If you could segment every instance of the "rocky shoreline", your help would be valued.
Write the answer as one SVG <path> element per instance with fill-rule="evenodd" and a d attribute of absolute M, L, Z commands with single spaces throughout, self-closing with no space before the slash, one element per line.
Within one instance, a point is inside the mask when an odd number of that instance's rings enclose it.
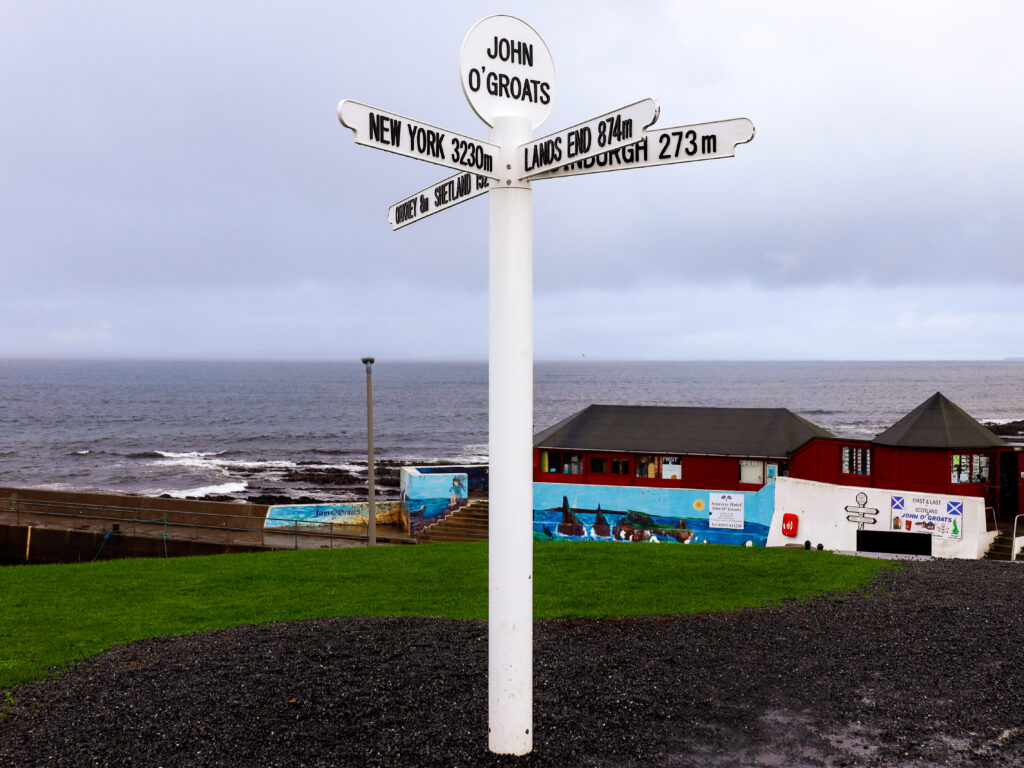
<path fill-rule="evenodd" d="M 1000 437 L 1007 438 L 1024 438 L 1024 420 L 1018 420 L 1005 423 L 997 423 L 987 422 L 983 425 Z"/>
<path fill-rule="evenodd" d="M 1024 634 L 1024 566 L 1012 563 L 935 560 L 885 571 L 860 592 L 726 614 L 535 623 L 534 752 L 520 759 L 487 752 L 487 627 L 485 622 L 415 618 L 338 618 L 274 624 L 130 643 L 83 662 L 55 679 L 13 689 L 14 704 L 0 722 L 0 766 L 414 766 L 418 768 L 700 766 L 1003 766 L 1024 764 L 1024 673 L 1019 640 Z"/>
<path fill-rule="evenodd" d="M 283 504 L 312 504 L 366 500 L 369 475 L 366 470 L 358 471 L 338 467 L 323 461 L 299 461 L 296 466 L 277 470 L 272 482 L 267 481 L 265 469 L 232 469 L 232 473 L 242 479 L 259 483 L 239 494 L 208 493 L 200 496 L 185 496 L 191 500 L 233 502 L 268 505 Z M 451 463 L 434 459 L 421 461 L 384 459 L 375 461 L 375 487 L 377 500 L 398 500 L 401 468 L 408 466 L 439 466 Z M 172 498 L 171 494 L 162 494 L 161 498 Z"/>

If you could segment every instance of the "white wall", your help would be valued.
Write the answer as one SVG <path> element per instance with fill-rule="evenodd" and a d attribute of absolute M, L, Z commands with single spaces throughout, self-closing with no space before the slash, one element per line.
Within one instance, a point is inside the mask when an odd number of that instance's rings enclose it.
<path fill-rule="evenodd" d="M 925 497 L 941 502 L 943 509 L 949 501 L 963 503 L 959 538 L 945 538 L 932 533 L 932 555 L 938 557 L 974 559 L 982 557 L 997 535 L 996 531 L 986 532 L 984 500 L 979 497 L 949 496 L 918 492 L 836 485 L 783 477 L 775 481 L 775 509 L 767 539 L 767 546 L 801 545 L 809 539 L 814 548 L 820 543 L 828 550 L 856 551 L 856 534 L 859 524 L 846 519 L 851 513 L 846 507 L 858 507 L 857 495 L 863 493 L 867 498 L 863 506 L 877 511 L 875 525 L 865 525 L 866 529 L 882 531 L 892 530 L 892 500 L 894 496 L 903 497 L 908 511 L 913 509 L 912 499 Z M 782 519 L 785 513 L 795 513 L 798 517 L 798 529 L 796 537 L 783 536 Z"/>

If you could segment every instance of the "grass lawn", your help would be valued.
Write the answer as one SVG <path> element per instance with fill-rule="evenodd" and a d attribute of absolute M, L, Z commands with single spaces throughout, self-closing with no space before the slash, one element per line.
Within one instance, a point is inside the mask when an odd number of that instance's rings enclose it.
<path fill-rule="evenodd" d="M 236 625 L 314 617 L 409 615 L 485 619 L 487 614 L 487 543 L 272 552 L 201 557 L 104 561 L 85 564 L 0 567 L 0 689 L 47 676 L 65 665 L 124 642 L 157 636 L 187 634 Z M 706 545 L 633 546 L 614 543 L 536 543 L 534 552 L 535 614 L 538 618 L 681 614 L 764 606 L 783 599 L 854 589 L 867 583 L 888 561 L 834 555 L 827 552 Z"/>

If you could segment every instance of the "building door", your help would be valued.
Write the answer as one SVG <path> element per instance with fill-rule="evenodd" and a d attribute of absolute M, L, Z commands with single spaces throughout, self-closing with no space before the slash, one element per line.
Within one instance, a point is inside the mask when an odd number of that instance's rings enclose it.
<path fill-rule="evenodd" d="M 1011 519 L 1018 513 L 1019 493 L 1018 453 L 1014 451 L 1001 451 L 1000 456 L 998 514 L 1000 518 Z"/>

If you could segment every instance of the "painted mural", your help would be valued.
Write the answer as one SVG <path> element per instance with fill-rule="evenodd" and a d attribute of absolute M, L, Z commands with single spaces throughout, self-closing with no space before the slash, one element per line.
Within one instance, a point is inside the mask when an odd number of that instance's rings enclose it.
<path fill-rule="evenodd" d="M 770 483 L 757 492 L 733 492 L 723 493 L 704 490 L 544 483 L 534 483 L 534 540 L 700 543 L 731 544 L 765 546 L 774 510 L 774 484 Z"/>
<path fill-rule="evenodd" d="M 468 475 L 464 472 L 442 473 L 437 472 L 421 473 L 415 468 L 402 468 L 400 484 L 401 490 L 401 504 L 408 519 L 410 532 L 415 534 L 438 518 L 455 510 L 468 503 Z"/>
<path fill-rule="evenodd" d="M 265 528 L 284 528 L 310 526 L 349 525 L 367 525 L 369 520 L 369 505 L 365 501 L 355 503 L 338 503 L 307 505 L 276 505 L 269 508 L 265 521 Z M 401 503 L 393 500 L 375 503 L 375 520 L 378 525 L 393 525 L 405 528 Z"/>

